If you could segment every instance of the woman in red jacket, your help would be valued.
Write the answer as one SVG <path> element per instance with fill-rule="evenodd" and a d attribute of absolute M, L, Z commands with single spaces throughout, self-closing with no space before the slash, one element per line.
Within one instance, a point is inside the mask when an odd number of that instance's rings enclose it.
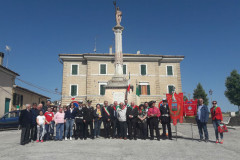
<path fill-rule="evenodd" d="M 220 133 L 221 142 L 220 140 L 219 142 L 219 136 L 218 127 L 222 122 L 223 124 L 223 117 L 222 115 L 221 108 L 217 106 L 217 101 L 213 101 L 212 103 L 213 107 L 211 109 L 211 114 L 214 130 L 215 128 L 216 142 L 217 143 L 223 144 L 223 133 Z"/>

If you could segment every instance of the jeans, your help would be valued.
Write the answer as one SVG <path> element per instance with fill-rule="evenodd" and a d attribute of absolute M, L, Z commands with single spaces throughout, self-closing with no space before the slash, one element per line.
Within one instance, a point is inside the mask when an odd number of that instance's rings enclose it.
<path fill-rule="evenodd" d="M 64 128 L 64 123 L 58 123 L 56 126 L 56 135 L 55 139 L 58 140 L 62 140 L 63 136 Z"/>
<path fill-rule="evenodd" d="M 122 121 L 119 121 L 120 129 L 120 137 L 125 138 L 127 138 L 127 122 L 126 121 L 120 122 Z"/>
<path fill-rule="evenodd" d="M 223 138 L 223 133 L 220 133 L 218 131 L 218 126 L 219 126 L 221 121 L 219 120 L 213 120 L 212 123 L 213 121 L 213 125 L 215 132 L 216 139 L 219 140 L 219 133 L 222 140 Z"/>
<path fill-rule="evenodd" d="M 210 138 L 208 136 L 207 123 L 200 122 L 198 119 L 197 123 L 200 137 L 201 141 L 203 138 L 203 130 L 205 135 L 205 140 L 208 140 Z"/>
<path fill-rule="evenodd" d="M 50 133 L 53 138 L 54 132 L 55 122 L 53 121 L 51 121 L 50 126 Z"/>
<path fill-rule="evenodd" d="M 102 121 L 103 120 L 96 120 L 98 121 L 94 121 L 94 136 L 98 136 L 96 137 L 100 136 L 100 129 Z"/>
<path fill-rule="evenodd" d="M 70 137 L 72 137 L 73 133 L 73 129 L 74 119 L 67 119 L 66 122 L 66 128 L 65 133 L 65 137 L 67 137 L 68 133 L 69 129 L 70 131 Z"/>
<path fill-rule="evenodd" d="M 45 136 L 45 140 L 49 140 L 50 134 L 50 124 L 45 124 L 45 134 L 46 132 Z"/>
<path fill-rule="evenodd" d="M 37 125 L 37 140 L 43 140 L 43 138 L 45 134 L 45 125 L 43 124 L 41 125 Z"/>

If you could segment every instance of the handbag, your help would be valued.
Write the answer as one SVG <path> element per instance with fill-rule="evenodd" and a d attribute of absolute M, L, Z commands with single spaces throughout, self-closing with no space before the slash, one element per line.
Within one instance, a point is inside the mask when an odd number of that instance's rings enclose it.
<path fill-rule="evenodd" d="M 220 124 L 218 127 L 218 131 L 219 133 L 228 132 L 227 126 L 224 124 Z"/>

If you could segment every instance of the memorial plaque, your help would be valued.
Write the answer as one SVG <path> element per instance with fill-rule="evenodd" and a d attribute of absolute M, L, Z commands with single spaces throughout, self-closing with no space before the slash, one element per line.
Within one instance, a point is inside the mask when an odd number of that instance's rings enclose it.
<path fill-rule="evenodd" d="M 124 92 L 113 92 L 113 100 L 118 102 L 118 105 L 120 102 L 124 102 L 125 96 Z"/>

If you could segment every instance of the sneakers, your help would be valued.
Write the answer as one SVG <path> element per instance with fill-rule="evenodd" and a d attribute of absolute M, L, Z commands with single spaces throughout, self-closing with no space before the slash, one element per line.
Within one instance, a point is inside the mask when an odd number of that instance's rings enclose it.
<path fill-rule="evenodd" d="M 221 140 L 220 144 L 223 144 L 223 141 L 225 140 Z"/>
<path fill-rule="evenodd" d="M 36 142 L 39 142 L 39 140 L 36 140 Z"/>
<path fill-rule="evenodd" d="M 72 137 L 70 137 L 70 140 L 72 140 Z"/>
<path fill-rule="evenodd" d="M 219 140 L 216 140 L 216 143 L 219 143 Z"/>
<path fill-rule="evenodd" d="M 43 140 L 40 141 L 43 142 Z"/>
<path fill-rule="evenodd" d="M 67 137 L 65 137 L 65 140 L 67 140 Z"/>

